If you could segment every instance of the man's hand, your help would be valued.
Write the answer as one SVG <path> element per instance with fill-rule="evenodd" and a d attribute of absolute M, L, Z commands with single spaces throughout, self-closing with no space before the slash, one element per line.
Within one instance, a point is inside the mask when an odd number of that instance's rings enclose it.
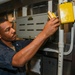
<path fill-rule="evenodd" d="M 49 20 L 46 24 L 43 30 L 43 31 L 46 35 L 48 37 L 55 33 L 58 28 L 60 24 L 60 22 L 58 18 L 53 18 Z"/>

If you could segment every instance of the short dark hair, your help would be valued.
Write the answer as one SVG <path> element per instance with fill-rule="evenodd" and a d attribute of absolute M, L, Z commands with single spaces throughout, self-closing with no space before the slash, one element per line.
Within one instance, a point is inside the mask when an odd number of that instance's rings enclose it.
<path fill-rule="evenodd" d="M 3 17 L 0 17 L 0 23 L 2 23 L 6 21 L 9 21 Z"/>

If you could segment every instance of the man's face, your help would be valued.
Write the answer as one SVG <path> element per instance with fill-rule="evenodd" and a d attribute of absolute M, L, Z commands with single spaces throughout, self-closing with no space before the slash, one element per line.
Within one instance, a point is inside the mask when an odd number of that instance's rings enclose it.
<path fill-rule="evenodd" d="M 0 24 L 0 39 L 6 41 L 11 42 L 9 41 L 14 41 L 16 39 L 16 35 L 15 31 L 12 27 L 12 24 L 10 22 L 6 21 Z"/>

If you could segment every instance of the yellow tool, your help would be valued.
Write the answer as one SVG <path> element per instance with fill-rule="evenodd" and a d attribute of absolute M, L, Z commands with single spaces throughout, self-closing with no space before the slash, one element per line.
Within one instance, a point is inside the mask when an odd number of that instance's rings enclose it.
<path fill-rule="evenodd" d="M 53 13 L 49 11 L 48 12 L 48 18 L 50 19 L 54 17 L 56 18 L 56 15 Z"/>

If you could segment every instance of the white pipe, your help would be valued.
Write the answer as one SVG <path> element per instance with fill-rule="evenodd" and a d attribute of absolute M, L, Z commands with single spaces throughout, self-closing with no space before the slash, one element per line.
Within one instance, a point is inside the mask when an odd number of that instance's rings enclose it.
<path fill-rule="evenodd" d="M 68 55 L 72 52 L 73 48 L 73 44 L 74 38 L 74 27 L 72 27 L 71 30 L 71 42 L 69 50 L 66 52 L 64 52 L 64 55 Z"/>
<path fill-rule="evenodd" d="M 44 48 L 43 51 L 53 52 L 58 53 L 58 50 L 56 50 L 49 48 Z"/>
<path fill-rule="evenodd" d="M 59 48 L 58 61 L 58 75 L 62 75 L 63 71 L 63 58 L 64 46 L 64 31 L 60 29 L 60 26 L 59 29 Z"/>
<path fill-rule="evenodd" d="M 48 11 L 52 11 L 52 0 L 51 0 L 49 1 L 48 2 Z"/>
<path fill-rule="evenodd" d="M 22 16 L 27 16 L 27 6 L 23 7 L 22 8 Z"/>

